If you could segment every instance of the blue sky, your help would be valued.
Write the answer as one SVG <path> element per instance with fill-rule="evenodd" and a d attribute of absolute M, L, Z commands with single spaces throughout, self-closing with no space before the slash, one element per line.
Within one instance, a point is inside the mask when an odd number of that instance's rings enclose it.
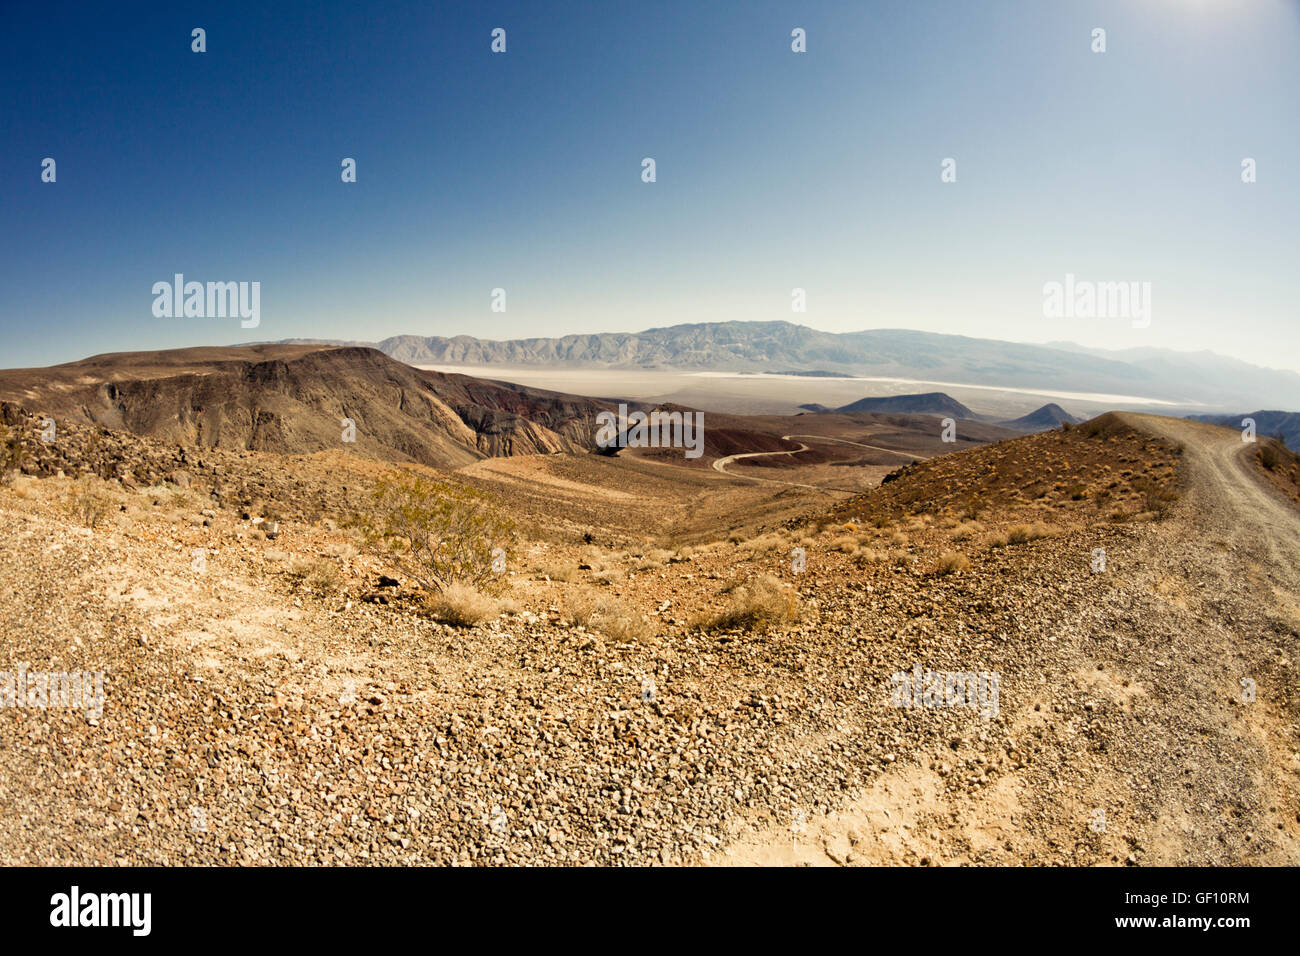
<path fill-rule="evenodd" d="M 1070 340 L 1095 347 L 1209 349 L 1273 367 L 1300 369 L 1300 10 L 1298 0 L 976 0 L 668 2 L 222 3 L 7 4 L 0 21 L 0 366 L 43 365 L 107 351 L 306 337 L 374 340 L 397 333 L 516 337 L 640 329 L 696 321 L 785 319 L 831 331 L 900 327 L 1024 341 Z M 1151 327 L 1139 330 L 1123 319 L 1045 319 L 1042 286 L 1069 273 L 1086 280 L 1151 282 Z M 151 286 L 179 272 L 193 280 L 261 282 L 261 326 L 253 332 L 226 318 L 155 318 Z M 357 159 L 358 182 L 340 182 L 342 157 Z M 808 312 L 791 313 L 791 288 L 807 289 Z M 507 53 L 490 52 L 492 28 L 507 29 Z M 792 28 L 807 30 L 807 54 L 790 51 Z M 207 30 L 207 53 L 190 52 L 192 28 Z M 957 160 L 957 183 L 939 182 L 944 157 Z M 507 312 L 490 312 L 491 289 L 506 288 Z M 1242 158 L 1256 159 L 1258 182 L 1241 183 Z M 40 182 L 42 158 L 57 160 L 57 182 Z M 644 156 L 657 160 L 657 183 L 640 181 Z M 1091 52 L 1093 28 L 1106 29 L 1107 52 Z"/>

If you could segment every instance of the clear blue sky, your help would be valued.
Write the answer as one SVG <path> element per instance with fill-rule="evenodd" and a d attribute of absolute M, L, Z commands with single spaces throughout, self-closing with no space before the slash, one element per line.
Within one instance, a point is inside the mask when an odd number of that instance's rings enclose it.
<path fill-rule="evenodd" d="M 830 331 L 900 327 L 1027 341 L 1071 340 L 1098 347 L 1206 348 L 1274 367 L 1300 369 L 1300 8 L 1296 0 L 1004 0 L 584 2 L 223 3 L 4 4 L 0 31 L 0 366 L 50 364 L 104 351 L 305 337 L 375 340 L 396 333 L 514 337 L 639 329 L 700 320 L 787 319 Z M 244 331 L 234 319 L 155 319 L 151 286 L 179 272 L 196 281 L 261 281 L 261 328 Z M 1151 328 L 1112 319 L 1045 319 L 1041 286 L 1070 272 L 1084 279 L 1152 282 Z M 791 314 L 790 288 L 807 288 L 808 313 Z M 358 183 L 340 182 L 342 157 L 358 160 Z M 1257 159 L 1258 183 L 1240 182 L 1241 158 Z M 807 54 L 790 52 L 791 28 L 807 29 Z M 940 183 L 940 160 L 956 158 L 958 182 Z M 489 52 L 492 28 L 507 29 L 507 53 Z M 488 310 L 493 287 L 507 289 L 507 313 Z M 191 28 L 207 29 L 207 53 L 191 53 Z M 642 157 L 656 158 L 658 182 L 641 182 Z M 1090 51 L 1092 28 L 1107 29 L 1107 53 Z M 39 181 L 45 156 L 57 160 L 57 183 Z"/>

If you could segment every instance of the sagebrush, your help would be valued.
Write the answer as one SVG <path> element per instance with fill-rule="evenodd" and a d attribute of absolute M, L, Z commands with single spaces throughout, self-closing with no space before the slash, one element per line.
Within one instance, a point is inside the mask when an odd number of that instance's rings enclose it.
<path fill-rule="evenodd" d="M 515 527 L 495 498 L 461 484 L 429 478 L 401 470 L 378 479 L 371 498 L 371 509 L 355 519 L 366 545 L 428 591 L 442 594 L 455 582 L 481 590 L 493 590 L 503 576 L 494 567 L 494 552 L 497 561 L 503 561 L 515 536 Z"/>

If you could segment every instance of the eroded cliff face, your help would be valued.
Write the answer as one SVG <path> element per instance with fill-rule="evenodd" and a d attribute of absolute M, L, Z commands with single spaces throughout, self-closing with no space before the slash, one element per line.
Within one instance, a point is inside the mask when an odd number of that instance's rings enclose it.
<path fill-rule="evenodd" d="M 514 385 L 415 369 L 365 347 L 253 346 L 105 356 L 53 368 L 0 373 L 0 397 L 18 403 L 36 415 L 51 415 L 184 445 L 297 454 L 340 447 L 382 460 L 410 460 L 441 467 L 455 467 L 483 457 L 580 451 L 593 448 L 595 415 L 609 403 Z"/>

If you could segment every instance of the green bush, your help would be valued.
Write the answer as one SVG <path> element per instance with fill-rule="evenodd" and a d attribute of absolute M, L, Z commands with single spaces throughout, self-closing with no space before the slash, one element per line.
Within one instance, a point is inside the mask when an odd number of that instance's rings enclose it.
<path fill-rule="evenodd" d="M 355 518 L 368 547 L 432 593 L 443 594 L 454 582 L 489 591 L 499 577 L 493 568 L 493 549 L 507 549 L 514 537 L 515 527 L 494 498 L 457 483 L 429 478 L 406 471 L 396 471 L 376 481 L 369 511 Z"/>

